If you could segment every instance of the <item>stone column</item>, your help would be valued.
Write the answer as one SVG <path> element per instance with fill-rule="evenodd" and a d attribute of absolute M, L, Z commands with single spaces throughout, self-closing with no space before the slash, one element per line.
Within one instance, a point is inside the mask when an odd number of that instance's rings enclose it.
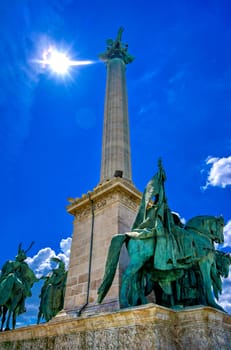
<path fill-rule="evenodd" d="M 100 309 L 101 311 L 117 310 L 119 306 L 119 293 L 121 282 L 121 275 L 127 263 L 126 248 L 122 249 L 116 274 L 112 285 L 102 305 L 97 305 L 97 291 L 102 281 L 109 245 L 114 234 L 130 231 L 136 215 L 141 198 L 141 194 L 134 186 L 131 181 L 131 165 L 127 97 L 125 75 L 126 64 L 131 63 L 134 58 L 127 53 L 127 46 L 120 41 L 124 29 L 120 28 L 116 40 L 107 39 L 107 50 L 99 56 L 107 64 L 107 80 L 105 106 L 103 143 L 102 152 L 101 183 L 93 191 L 76 200 L 68 206 L 67 211 L 74 216 L 74 228 L 64 304 L 64 312 L 78 314 L 88 311 L 93 313 Z"/>
<path fill-rule="evenodd" d="M 125 77 L 126 64 L 131 63 L 134 58 L 127 52 L 128 45 L 121 42 L 123 28 L 120 27 L 116 40 L 108 39 L 106 52 L 98 56 L 106 63 L 107 69 L 107 77 L 105 101 L 104 116 L 103 142 L 102 149 L 101 170 L 100 181 L 101 183 L 116 176 L 120 176 L 130 181 L 132 180 L 131 165 L 130 142 L 129 128 L 128 107 L 126 85 L 126 75 Z"/>
<path fill-rule="evenodd" d="M 129 180 L 132 180 L 131 167 L 130 140 L 127 98 L 125 71 L 126 67 L 124 61 L 119 58 L 114 58 L 107 61 L 107 79 L 104 114 L 104 121 L 103 144 L 102 148 L 101 171 L 100 182 L 110 179 L 114 176 L 116 171 L 118 170 L 123 172 L 123 177 Z"/>

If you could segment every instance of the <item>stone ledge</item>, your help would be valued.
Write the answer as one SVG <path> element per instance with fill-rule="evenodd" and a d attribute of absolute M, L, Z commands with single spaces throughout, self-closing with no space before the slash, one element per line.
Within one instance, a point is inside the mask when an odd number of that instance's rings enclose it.
<path fill-rule="evenodd" d="M 61 313 L 59 316 L 48 323 L 21 328 L 0 334 L 0 349 L 23 349 L 27 348 L 40 349 L 34 342 L 43 342 L 44 350 L 57 349 L 75 349 L 68 342 L 69 337 L 73 344 L 79 344 L 77 349 L 104 349 L 95 343 L 99 337 L 103 336 L 107 337 L 102 339 L 105 349 L 109 348 L 108 340 L 113 337 L 115 344 L 110 344 L 110 349 L 124 349 L 126 339 L 130 339 L 133 343 L 133 348 L 126 345 L 126 349 L 161 349 L 165 350 L 190 349 L 206 349 L 211 350 L 219 349 L 226 350 L 231 349 L 231 316 L 222 312 L 209 307 L 202 307 L 186 309 L 179 311 L 172 310 L 153 304 L 148 304 L 140 307 L 125 309 L 110 313 L 102 313 L 92 316 L 83 315 L 77 319 Z M 91 345 L 86 345 L 89 339 L 91 339 Z"/>
<path fill-rule="evenodd" d="M 97 186 L 93 191 L 89 191 L 89 194 L 92 200 L 95 202 L 101 198 L 104 198 L 106 194 L 111 193 L 118 191 L 122 191 L 123 192 L 127 195 L 132 197 L 133 200 L 136 204 L 138 206 L 140 202 L 142 196 L 141 192 L 137 190 L 133 184 L 129 181 L 125 179 L 121 178 L 114 178 L 110 180 L 109 180 L 102 184 Z M 85 207 L 89 207 L 90 208 L 89 202 L 89 198 L 87 194 L 83 194 L 81 198 L 77 198 L 72 200 L 72 203 L 67 206 L 67 212 L 73 215 L 75 215 L 77 211 L 81 208 Z"/>

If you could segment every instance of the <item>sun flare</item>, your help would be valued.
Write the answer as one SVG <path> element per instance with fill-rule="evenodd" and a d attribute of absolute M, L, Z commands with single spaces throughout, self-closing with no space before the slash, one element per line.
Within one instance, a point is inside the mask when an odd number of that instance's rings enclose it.
<path fill-rule="evenodd" d="M 47 63 L 50 67 L 52 71 L 58 74 L 66 74 L 68 71 L 70 64 L 70 60 L 68 56 L 65 53 L 59 52 L 55 50 L 51 50 L 45 59 Z"/>
<path fill-rule="evenodd" d="M 43 54 L 42 55 L 42 59 L 38 60 L 36 60 L 36 62 L 41 64 L 44 68 L 47 67 L 51 70 L 50 71 L 58 75 L 65 75 L 69 74 L 70 68 L 70 67 L 75 66 L 88 65 L 93 63 L 93 61 L 87 60 L 78 61 L 76 60 L 71 60 L 67 53 L 60 51 L 51 45 L 48 49 L 44 50 Z"/>

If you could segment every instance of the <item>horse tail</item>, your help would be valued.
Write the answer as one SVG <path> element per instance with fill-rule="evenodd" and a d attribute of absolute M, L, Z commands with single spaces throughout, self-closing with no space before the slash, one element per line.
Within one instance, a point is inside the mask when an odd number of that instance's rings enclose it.
<path fill-rule="evenodd" d="M 100 303 L 102 302 L 112 284 L 116 271 L 121 249 L 123 244 L 127 238 L 128 237 L 124 234 L 118 234 L 120 235 L 116 235 L 112 238 L 108 253 L 103 280 L 98 290 L 98 297 L 97 302 Z"/>

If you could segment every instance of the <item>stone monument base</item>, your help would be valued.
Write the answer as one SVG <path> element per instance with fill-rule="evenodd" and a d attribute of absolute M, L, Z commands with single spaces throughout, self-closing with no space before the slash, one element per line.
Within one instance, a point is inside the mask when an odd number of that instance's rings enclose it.
<path fill-rule="evenodd" d="M 149 304 L 143 306 L 126 309 L 111 313 L 102 313 L 97 315 L 89 316 L 84 315 L 78 318 L 71 318 L 62 314 L 48 323 L 21 328 L 11 331 L 0 333 L 0 350 L 25 350 L 29 349 L 38 350 L 74 350 L 79 349 L 88 350 L 105 349 L 130 350 L 181 350 L 185 349 L 190 350 L 213 350 L 218 349 L 226 350 L 231 349 L 231 316 L 209 307 L 201 307 L 186 309 L 179 311 L 172 310 L 153 304 Z"/>

